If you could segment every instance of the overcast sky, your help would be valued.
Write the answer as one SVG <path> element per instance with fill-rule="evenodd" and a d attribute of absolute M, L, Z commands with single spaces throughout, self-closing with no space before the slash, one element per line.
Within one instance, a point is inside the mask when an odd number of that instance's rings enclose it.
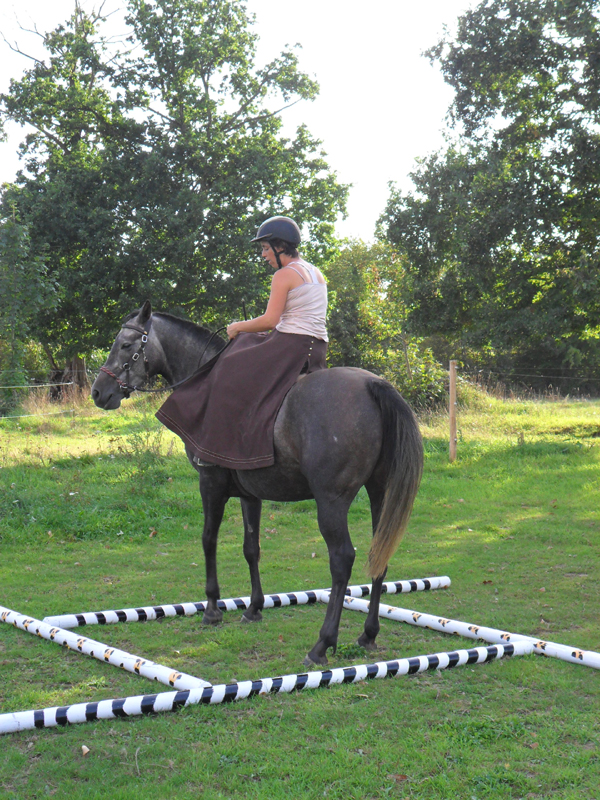
<path fill-rule="evenodd" d="M 421 53 L 439 40 L 445 24 L 452 32 L 458 19 L 476 0 L 372 0 L 355 5 L 345 0 L 248 0 L 248 10 L 256 14 L 256 29 L 261 38 L 258 57 L 262 62 L 275 57 L 286 44 L 301 43 L 300 67 L 319 81 L 322 91 L 313 103 L 302 102 L 283 113 L 287 132 L 292 132 L 299 123 L 305 122 L 312 134 L 322 140 L 329 162 L 342 182 L 351 184 L 347 219 L 337 225 L 339 235 L 372 240 L 376 221 L 386 205 L 389 180 L 409 189 L 409 175 L 417 159 L 443 146 L 446 110 L 453 96 L 437 69 Z M 0 31 L 12 43 L 18 41 L 22 49 L 40 56 L 40 38 L 20 31 L 19 26 L 47 31 L 69 17 L 75 0 L 2 0 L 0 11 Z M 17 146 L 25 133 L 15 125 L 8 130 L 8 141 L 0 145 L 0 182 L 12 180 L 18 167 Z M 19 77 L 32 63 L 0 41 L 0 90 L 5 91 L 11 77 Z M 105 0 L 104 12 L 116 11 L 110 22 L 118 31 L 123 0 Z M 98 8 L 99 0 L 81 0 L 84 9 Z"/>

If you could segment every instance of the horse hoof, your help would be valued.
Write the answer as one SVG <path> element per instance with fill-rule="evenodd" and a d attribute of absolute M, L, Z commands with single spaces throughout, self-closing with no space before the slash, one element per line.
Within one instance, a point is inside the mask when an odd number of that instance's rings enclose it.
<path fill-rule="evenodd" d="M 249 614 L 246 611 L 242 616 L 240 621 L 244 624 L 248 624 L 262 621 L 262 615 L 261 611 L 257 611 L 253 614 Z"/>
<path fill-rule="evenodd" d="M 307 667 L 316 666 L 324 666 L 328 664 L 328 660 L 326 656 L 321 657 L 317 657 L 313 658 L 308 653 L 303 661 L 303 665 Z"/>
<path fill-rule="evenodd" d="M 379 648 L 375 640 L 376 639 L 370 639 L 365 636 L 365 634 L 363 634 L 358 638 L 357 643 L 358 645 L 368 651 L 373 652 L 378 650 Z"/>
<path fill-rule="evenodd" d="M 216 625 L 222 622 L 222 616 L 223 618 L 222 612 L 219 611 L 218 613 L 210 613 L 206 612 L 203 614 L 202 621 L 203 625 Z"/>

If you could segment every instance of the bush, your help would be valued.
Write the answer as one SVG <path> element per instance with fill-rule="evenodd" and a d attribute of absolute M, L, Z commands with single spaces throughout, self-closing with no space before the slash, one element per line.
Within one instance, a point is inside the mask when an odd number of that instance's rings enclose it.
<path fill-rule="evenodd" d="M 396 387 L 411 406 L 417 409 L 429 409 L 434 408 L 447 401 L 447 373 L 434 357 L 430 349 L 420 349 L 418 340 L 410 340 L 404 351 L 394 350 L 387 350 L 384 367 L 377 372 Z"/>

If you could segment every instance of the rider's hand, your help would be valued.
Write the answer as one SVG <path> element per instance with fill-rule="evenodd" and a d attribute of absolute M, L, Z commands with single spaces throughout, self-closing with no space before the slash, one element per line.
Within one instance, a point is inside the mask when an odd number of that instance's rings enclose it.
<path fill-rule="evenodd" d="M 227 326 L 227 334 L 229 339 L 233 339 L 238 335 L 240 331 L 238 327 L 240 323 L 234 322 Z"/>

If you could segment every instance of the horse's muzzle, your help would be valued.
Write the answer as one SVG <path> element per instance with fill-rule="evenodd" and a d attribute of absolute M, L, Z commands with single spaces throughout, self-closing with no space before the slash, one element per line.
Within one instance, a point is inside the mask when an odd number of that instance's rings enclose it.
<path fill-rule="evenodd" d="M 91 396 L 96 406 L 106 410 L 114 410 L 120 407 L 121 401 L 123 398 L 123 394 L 119 386 L 113 382 L 103 380 L 103 372 L 95 380 L 91 390 Z"/>

